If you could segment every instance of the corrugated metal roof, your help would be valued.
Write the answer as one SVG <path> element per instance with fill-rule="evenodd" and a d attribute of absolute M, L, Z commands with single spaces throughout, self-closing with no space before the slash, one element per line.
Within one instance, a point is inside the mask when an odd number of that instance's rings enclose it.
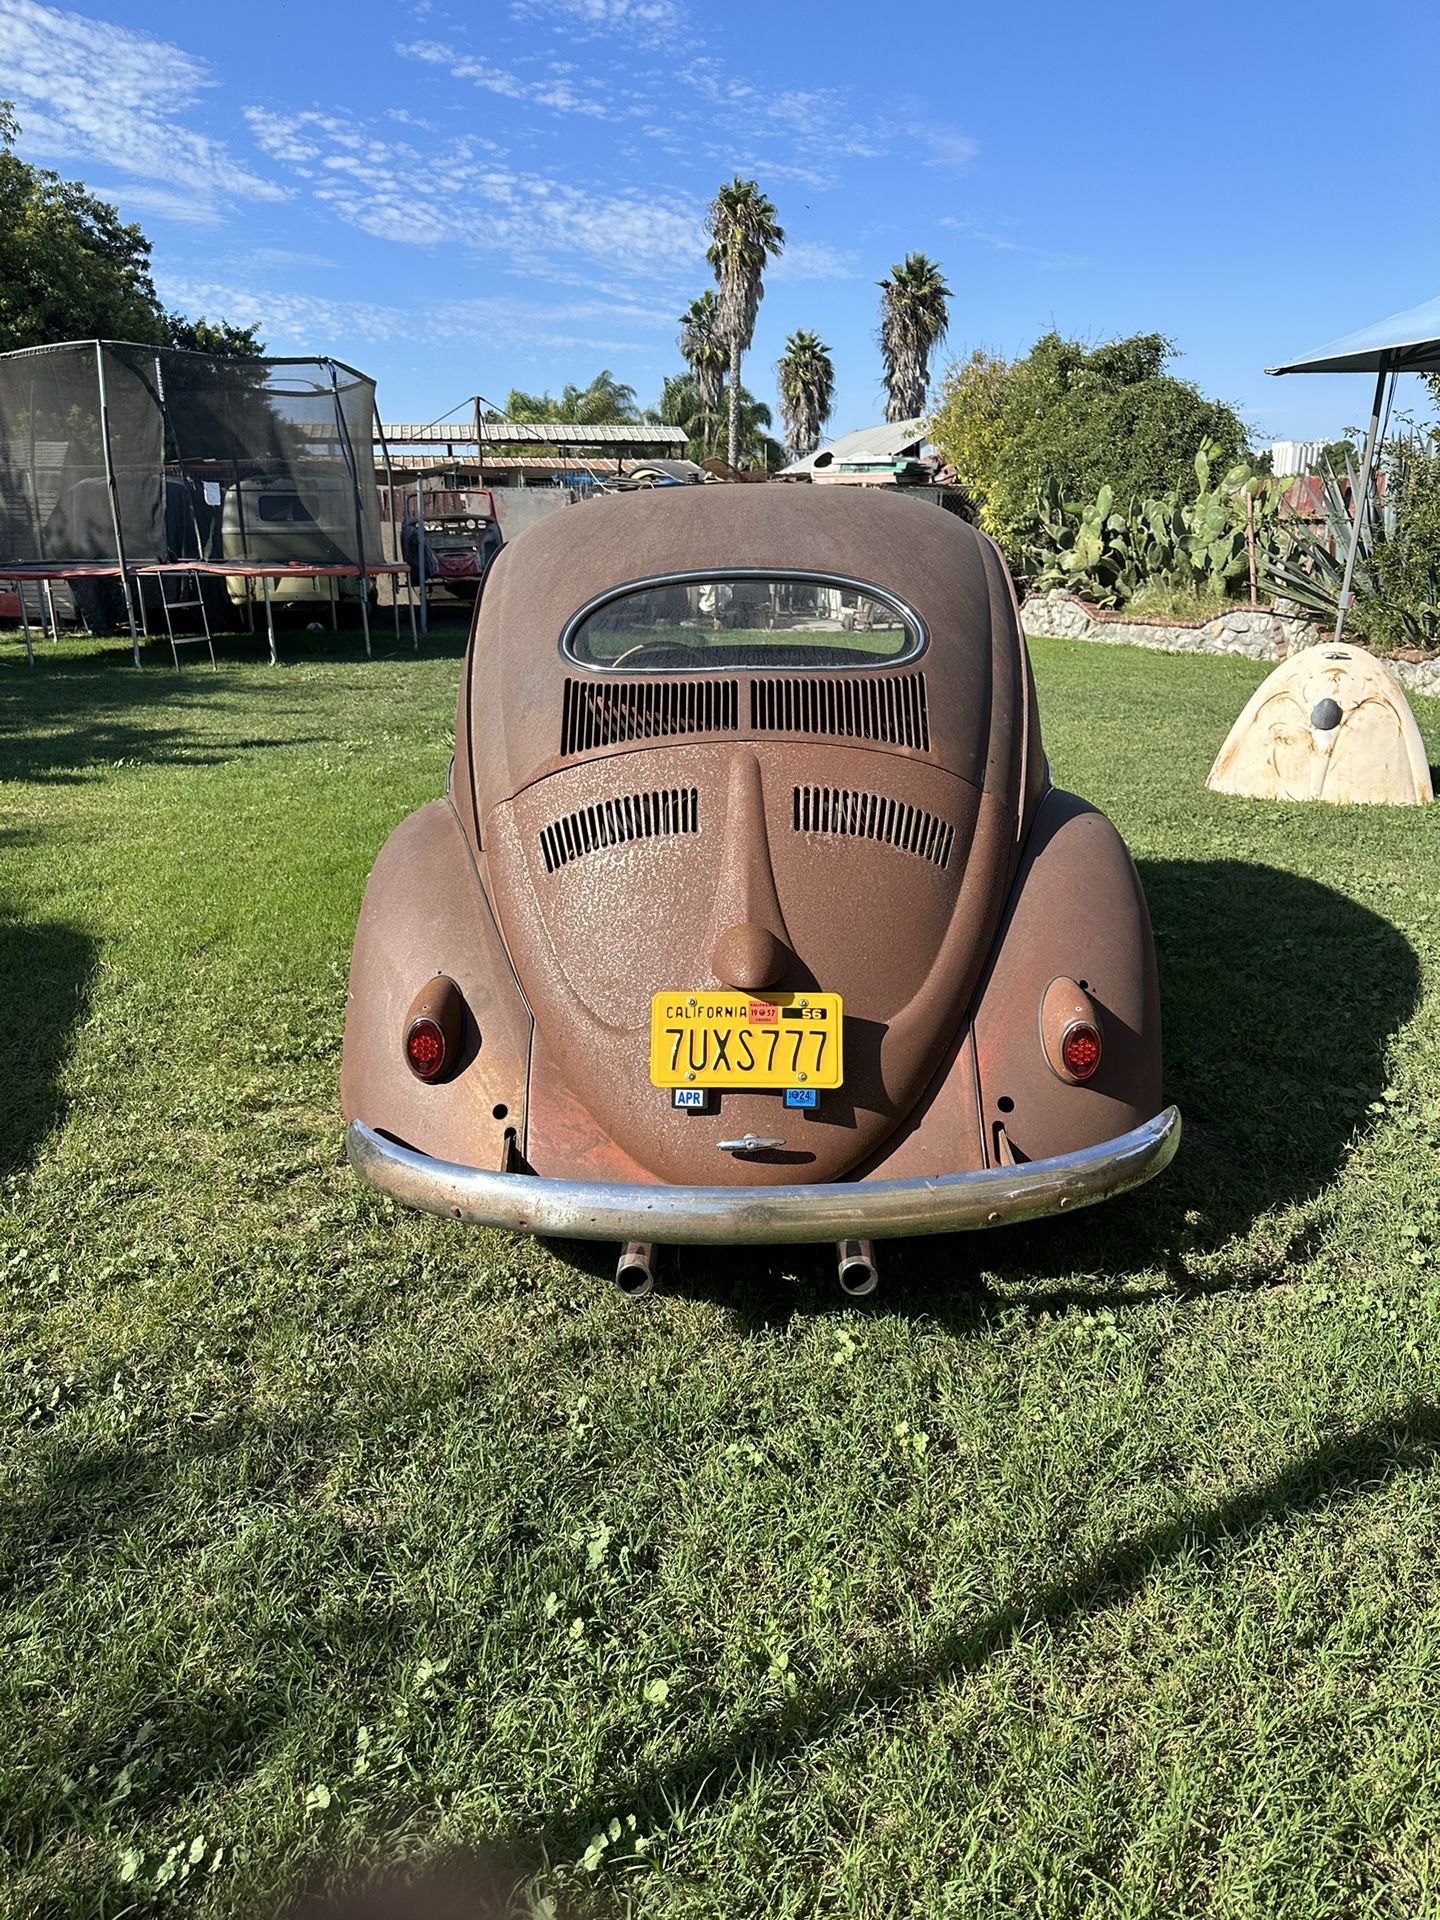
<path fill-rule="evenodd" d="M 483 463 L 486 475 L 515 472 L 548 477 L 571 468 L 590 479 L 611 480 L 618 476 L 613 465 L 600 466 L 588 455 L 571 460 L 561 453 L 548 458 L 539 452 L 529 455 L 497 454 L 487 451 Z M 452 458 L 400 453 L 392 456 L 391 465 L 395 472 L 411 477 L 419 470 L 428 474 L 447 473 L 457 468 L 473 469 L 482 464 L 471 454 L 457 454 Z M 690 460 L 659 456 L 626 457 L 620 462 L 621 476 L 627 477 L 638 469 L 656 468 L 681 479 L 703 478 L 703 470 Z"/>
<path fill-rule="evenodd" d="M 918 457 L 924 442 L 923 421 L 917 418 L 908 421 L 880 424 L 855 430 L 822 447 L 812 454 L 781 469 L 782 475 L 806 475 L 856 462 L 887 464 L 906 457 Z"/>
<path fill-rule="evenodd" d="M 684 427 L 657 423 L 620 422 L 595 425 L 577 425 L 566 423 L 524 423 L 485 419 L 480 425 L 486 445 L 528 445 L 570 449 L 600 449 L 634 445 L 684 447 L 687 437 Z M 462 425 L 427 423 L 384 423 L 383 432 L 389 445 L 472 446 L 477 444 L 473 420 Z"/>

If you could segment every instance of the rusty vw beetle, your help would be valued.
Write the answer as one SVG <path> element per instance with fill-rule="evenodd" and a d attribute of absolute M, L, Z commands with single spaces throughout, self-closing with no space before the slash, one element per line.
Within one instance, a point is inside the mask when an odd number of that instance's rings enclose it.
<path fill-rule="evenodd" d="M 490 570 L 464 664 L 448 794 L 401 822 L 380 853 L 363 898 L 351 969 L 341 1084 L 350 1158 L 360 1178 L 404 1203 L 469 1223 L 626 1243 L 619 1277 L 635 1291 L 649 1286 L 654 1245 L 835 1241 L 848 1290 L 874 1285 L 873 1239 L 981 1227 L 1076 1208 L 1136 1186 L 1169 1162 L 1180 1119 L 1162 1100 L 1158 993 L 1151 931 L 1139 879 L 1118 833 L 1099 811 L 1051 785 L 1013 589 L 996 548 L 944 510 L 873 489 L 715 485 L 609 498 L 555 514 L 504 549 Z"/>

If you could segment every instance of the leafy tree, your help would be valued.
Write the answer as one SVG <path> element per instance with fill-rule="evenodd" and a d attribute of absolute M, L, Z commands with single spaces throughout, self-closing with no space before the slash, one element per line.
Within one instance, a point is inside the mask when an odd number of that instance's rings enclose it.
<path fill-rule="evenodd" d="M 13 149 L 19 129 L 9 102 L 0 102 L 0 350 L 92 337 L 128 338 L 148 343 L 158 341 L 161 311 L 150 272 L 150 245 L 137 225 L 120 222 L 116 209 L 54 173 L 26 164 Z"/>
<path fill-rule="evenodd" d="M 1014 363 L 976 351 L 945 375 L 927 431 L 964 485 L 981 501 L 983 524 L 1015 558 L 1034 519 L 1035 503 L 1052 482 L 1066 500 L 1091 500 L 1107 484 L 1119 500 L 1195 489 L 1194 449 L 1213 442 L 1217 467 L 1233 463 L 1248 446 L 1244 426 L 1232 409 L 1165 371 L 1174 346 L 1160 334 L 1136 335 L 1090 348 L 1051 331 Z"/>
<path fill-rule="evenodd" d="M 506 418 L 517 422 L 597 425 L 636 421 L 639 417 L 634 389 L 616 380 L 608 369 L 602 369 L 583 389 L 567 383 L 557 399 L 547 392 L 536 396 L 514 388 L 508 395 L 504 416 L 491 414 L 489 418 Z"/>
<path fill-rule="evenodd" d="M 1013 394 L 1012 365 L 1005 360 L 976 347 L 963 363 L 952 363 L 943 378 L 936 410 L 925 429 L 976 501 L 988 501 L 997 490 L 1005 464 L 1011 431 L 1006 404 Z"/>
<path fill-rule="evenodd" d="M 14 151 L 19 128 L 11 103 L 0 100 L 0 350 L 97 337 L 130 340 L 149 345 L 200 346 L 203 351 L 252 357 L 264 351 L 255 330 L 165 313 L 157 296 L 150 270 L 151 244 L 137 224 L 122 222 L 115 207 L 51 171 L 28 164 Z"/>
<path fill-rule="evenodd" d="M 728 462 L 736 468 L 740 458 L 741 363 L 743 351 L 749 348 L 763 290 L 763 271 L 768 260 L 782 253 L 786 237 L 776 221 L 776 209 L 754 182 L 736 177 L 718 190 L 707 215 L 707 228 L 713 238 L 706 255 L 717 280 L 716 330 L 730 351 Z"/>
<path fill-rule="evenodd" d="M 266 346 L 259 340 L 256 324 L 242 328 L 224 321 L 212 322 L 202 316 L 192 320 L 176 312 L 167 312 L 163 321 L 164 344 L 169 347 L 198 352 L 218 357 L 255 358 L 264 356 Z"/>
<path fill-rule="evenodd" d="M 777 380 L 787 453 L 793 461 L 814 452 L 833 407 L 834 371 L 829 351 L 814 333 L 796 329 L 786 342 L 785 351 L 776 368 Z"/>
<path fill-rule="evenodd" d="M 693 377 L 689 372 L 665 379 L 658 407 L 648 410 L 646 419 L 684 427 L 687 433 L 686 456 L 698 463 L 725 456 L 728 428 L 723 435 L 720 416 L 702 405 Z M 785 463 L 785 451 L 768 432 L 773 420 L 771 410 L 742 387 L 739 391 L 738 422 L 738 460 L 737 465 L 759 465 L 772 472 Z"/>
<path fill-rule="evenodd" d="M 949 291 L 939 265 L 923 253 L 914 252 L 891 268 L 890 277 L 877 283 L 881 290 L 881 325 L 879 335 L 887 394 L 885 420 L 897 423 L 917 417 L 923 412 L 928 388 L 930 356 L 947 331 Z"/>

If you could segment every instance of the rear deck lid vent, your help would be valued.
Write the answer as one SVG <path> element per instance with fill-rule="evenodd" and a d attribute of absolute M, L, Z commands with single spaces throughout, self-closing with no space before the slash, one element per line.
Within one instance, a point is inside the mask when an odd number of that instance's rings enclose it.
<path fill-rule="evenodd" d="M 852 677 L 804 677 L 769 676 L 751 680 L 751 717 L 756 731 L 804 734 L 858 739 L 928 751 L 930 743 L 924 674 Z"/>
<path fill-rule="evenodd" d="M 817 835 L 866 838 L 882 842 L 927 861 L 942 869 L 948 866 L 954 846 L 955 827 L 939 817 L 897 799 L 870 792 L 798 785 L 793 791 L 793 826 L 799 832 Z"/>
<path fill-rule="evenodd" d="M 547 874 L 596 850 L 642 839 L 692 834 L 698 831 L 698 791 L 694 787 L 657 790 L 614 797 L 578 810 L 544 827 L 538 837 Z"/>
<path fill-rule="evenodd" d="M 736 731 L 739 683 L 727 678 L 681 681 L 638 678 L 630 681 L 566 679 L 563 694 L 561 755 L 568 756 L 618 744 L 671 737 Z"/>

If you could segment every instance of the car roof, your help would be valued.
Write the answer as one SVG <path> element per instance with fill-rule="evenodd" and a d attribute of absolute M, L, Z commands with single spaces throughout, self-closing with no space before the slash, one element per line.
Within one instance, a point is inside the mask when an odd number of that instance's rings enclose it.
<path fill-rule="evenodd" d="M 849 671 L 866 682 L 923 672 L 932 724 L 926 757 L 983 786 L 997 718 L 1006 732 L 1014 718 L 994 712 L 993 690 L 1014 685 L 1023 645 L 1009 576 L 993 543 L 957 516 L 892 489 L 765 484 L 674 488 L 595 499 L 555 512 L 508 544 L 493 563 L 475 620 L 466 680 L 482 815 L 489 805 L 550 772 L 564 757 L 559 720 L 568 682 L 615 683 L 642 677 L 581 669 L 561 655 L 560 638 L 577 611 L 612 591 L 676 575 L 746 570 L 796 572 L 876 586 L 916 612 L 930 636 L 925 654 L 904 666 L 869 665 Z M 642 676 L 654 684 L 707 677 L 683 674 Z M 781 670 L 744 667 L 739 678 Z M 820 669 L 813 679 L 848 670 Z"/>

